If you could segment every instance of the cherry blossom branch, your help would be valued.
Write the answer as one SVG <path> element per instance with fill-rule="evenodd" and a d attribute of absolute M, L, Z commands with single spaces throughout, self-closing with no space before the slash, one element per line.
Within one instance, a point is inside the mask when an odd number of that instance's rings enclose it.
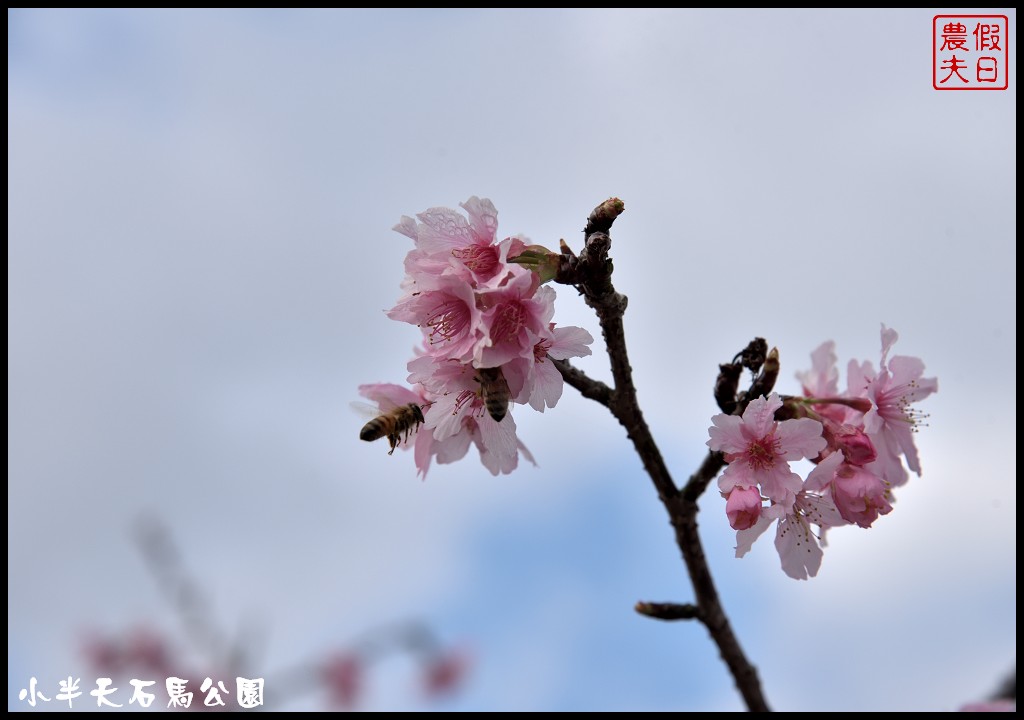
<path fill-rule="evenodd" d="M 1007 676 L 1002 682 L 993 697 L 994 700 L 1016 700 L 1016 670 L 1014 669 L 1012 673 Z"/>
<path fill-rule="evenodd" d="M 200 587 L 188 573 L 180 551 L 169 529 L 157 517 L 145 516 L 137 521 L 134 535 L 144 559 L 199 652 L 183 655 L 180 648 L 155 630 L 138 628 L 124 634 L 90 633 L 83 648 L 86 658 L 99 674 L 112 677 L 138 673 L 161 677 L 236 677 L 240 675 L 265 675 L 264 671 L 253 668 L 252 630 L 241 634 L 241 639 L 251 641 L 228 647 L 223 634 L 213 622 L 210 603 Z M 462 683 L 470 666 L 470 658 L 460 646 L 446 646 L 425 621 L 414 619 L 374 628 L 323 658 L 306 660 L 273 674 L 268 686 L 274 686 L 272 695 L 262 700 L 262 709 L 271 710 L 318 689 L 326 690 L 335 709 L 352 710 L 365 693 L 366 673 L 372 665 L 395 656 L 409 657 L 420 666 L 423 686 L 430 697 L 453 691 Z M 207 709 L 207 697 L 198 696 L 191 709 Z"/>
<path fill-rule="evenodd" d="M 145 561 L 157 582 L 163 595 L 171 601 L 182 625 L 195 647 L 214 661 L 232 670 L 242 667 L 246 661 L 243 647 L 231 645 L 220 628 L 214 623 L 210 602 L 200 587 L 187 572 L 179 550 L 169 530 L 156 517 L 144 516 L 137 521 L 135 528 L 135 538 Z"/>
<path fill-rule="evenodd" d="M 579 391 L 583 397 L 593 400 L 609 408 L 611 400 L 612 390 L 606 383 L 592 379 L 582 371 L 572 365 L 569 361 L 552 359 L 552 363 L 560 372 L 565 382 Z"/>
<path fill-rule="evenodd" d="M 732 363 L 720 365 L 720 373 L 715 386 L 715 398 L 723 412 L 741 416 L 751 399 L 768 394 L 772 390 L 780 368 L 778 352 L 774 348 L 769 352 L 765 339 L 755 338 L 746 348 L 736 355 Z M 710 450 L 698 470 L 691 476 L 680 493 L 687 500 L 695 502 L 726 463 L 723 453 Z M 739 379 L 745 367 L 755 374 L 749 389 L 745 392 L 738 392 Z"/>
<path fill-rule="evenodd" d="M 782 571 L 798 581 L 818 574 L 823 551 L 811 524 L 824 529 L 846 525 L 868 526 L 892 510 L 890 488 L 904 484 L 909 472 L 921 474 L 912 434 L 927 416 L 911 405 L 937 391 L 937 378 L 922 378 L 924 364 L 918 358 L 888 355 L 899 334 L 882 324 L 879 374 L 870 363 L 850 363 L 848 391 L 840 394 L 833 341 L 827 341 L 811 354 L 812 370 L 800 374 L 803 396 L 782 396 L 772 391 L 779 373 L 779 355 L 758 337 L 720 367 L 712 394 L 721 412 L 711 417 L 707 445 L 711 450 L 683 486 L 676 485 L 640 409 L 625 340 L 624 316 L 628 301 L 613 285 L 610 228 L 625 206 L 616 197 L 599 205 L 587 219 L 584 244 L 578 256 L 563 240 L 558 253 L 514 235 L 498 242 L 496 209 L 490 200 L 473 196 L 459 205 L 466 213 L 438 206 L 402 220 L 393 229 L 411 239 L 416 248 L 407 255 L 402 297 L 387 315 L 420 328 L 425 350 L 408 363 L 410 388 L 388 383 L 361 385 L 359 393 L 377 403 L 382 414 L 359 431 L 361 440 L 388 439 L 392 451 L 415 433 L 415 463 L 424 476 L 434 458 L 446 462 L 461 456 L 475 443 L 484 467 L 493 475 L 511 473 L 527 454 L 506 417 L 511 400 L 542 410 L 555 406 L 566 382 L 608 409 L 624 427 L 667 512 L 693 586 L 694 604 L 640 602 L 636 611 L 662 620 L 697 619 L 707 628 L 749 709 L 768 710 L 755 669 L 745 656 L 721 605 L 698 533 L 698 500 L 729 460 L 714 490 L 722 490 L 730 526 L 737 532 L 737 556 L 745 554 L 756 537 L 774 523 Z M 565 360 L 590 355 L 593 336 L 582 328 L 552 323 L 555 292 L 544 284 L 553 281 L 574 287 L 599 318 L 613 377 L 608 384 L 591 378 Z M 818 462 L 806 479 L 788 469 L 791 461 L 803 458 Z M 740 380 L 749 370 L 753 382 L 741 392 Z M 876 444 L 900 453 L 877 451 Z"/>
<path fill-rule="evenodd" d="M 698 533 L 697 499 L 725 463 L 720 453 L 710 453 L 681 493 L 675 484 L 640 409 L 626 347 L 623 318 L 628 298 L 615 291 L 611 278 L 614 266 L 608 255 L 611 246 L 610 229 L 615 218 L 625 210 L 622 202 L 614 197 L 595 208 L 588 219 L 585 230 L 585 246 L 577 258 L 563 241 L 556 281 L 575 286 L 598 316 L 611 365 L 615 388 L 608 388 L 565 363 L 556 364 L 566 381 L 584 395 L 605 404 L 627 432 L 668 513 L 695 592 L 697 606 L 660 603 L 639 603 L 637 609 L 643 614 L 662 619 L 696 618 L 706 626 L 727 665 L 748 708 L 753 711 L 768 711 L 768 707 L 755 669 L 746 657 L 732 629 L 718 596 Z M 762 386 L 775 379 L 765 377 Z"/>
<path fill-rule="evenodd" d="M 687 500 L 695 502 L 705 490 L 708 484 L 716 477 L 718 473 L 726 464 L 722 452 L 709 451 L 698 470 L 690 478 L 680 494 Z"/>
<path fill-rule="evenodd" d="M 640 614 L 656 619 L 668 621 L 687 619 L 700 619 L 700 610 L 696 605 L 690 604 L 666 603 L 638 602 L 634 609 Z"/>

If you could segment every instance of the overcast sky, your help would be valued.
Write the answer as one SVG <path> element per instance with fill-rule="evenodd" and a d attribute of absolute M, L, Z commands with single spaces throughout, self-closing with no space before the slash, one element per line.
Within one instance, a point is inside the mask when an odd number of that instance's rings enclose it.
<path fill-rule="evenodd" d="M 665 514 L 617 422 L 569 389 L 554 411 L 515 408 L 516 423 L 539 464 L 494 479 L 473 456 L 417 479 L 411 455 L 358 441 L 362 419 L 349 408 L 362 382 L 403 382 L 417 332 L 383 315 L 398 297 L 407 239 L 389 230 L 402 216 L 480 196 L 494 200 L 503 235 L 521 233 L 553 248 L 562 237 L 578 248 L 585 215 L 612 194 L 627 205 L 613 232 L 616 285 L 630 300 L 625 322 L 641 403 L 678 481 L 704 457 L 716 368 L 758 335 L 781 350 L 780 392 L 798 392 L 794 376 L 822 340 L 835 339 L 840 359 L 878 360 L 880 323 L 900 331 L 896 353 L 920 356 L 941 389 L 920 407 L 932 416 L 917 438 L 924 474 L 899 491 L 896 509 L 871 529 L 834 530 L 818 578 L 797 583 L 784 575 L 769 537 L 738 561 L 720 497 L 702 498 L 701 530 L 727 610 L 775 708 L 794 710 L 947 710 L 988 694 L 1015 662 L 1016 614 L 1016 118 L 1015 11 L 1009 12 L 1009 91 L 940 93 L 931 87 L 932 11 L 327 11 L 165 12 L 32 10 L 8 13 L 9 709 L 34 675 L 47 688 L 69 674 L 94 679 L 79 650 L 81 633 L 147 626 L 180 635 L 176 619 L 129 537 L 134 523 L 152 516 L 168 527 L 226 633 L 256 627 L 264 675 L 345 646 L 371 627 L 422 618 L 448 643 L 466 643 L 476 660 L 463 694 L 443 704 L 423 703 L 411 666 L 392 662 L 373 674 L 363 708 L 721 710 L 742 706 L 702 626 L 648 621 L 632 613 L 635 601 L 693 599 Z M 600 330 L 572 290 L 559 287 L 555 320 Z M 599 347 L 579 365 L 599 378 L 610 374 Z M 314 695 L 292 707 L 324 707 Z"/>

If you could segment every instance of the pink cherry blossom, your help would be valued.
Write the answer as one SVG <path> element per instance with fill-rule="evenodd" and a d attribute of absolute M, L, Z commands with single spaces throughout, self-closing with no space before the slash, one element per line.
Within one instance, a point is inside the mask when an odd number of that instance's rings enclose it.
<path fill-rule="evenodd" d="M 440 464 L 453 462 L 465 456 L 471 443 L 476 445 L 483 465 L 494 475 L 509 473 L 517 467 L 520 452 L 533 463 L 532 455 L 517 438 L 515 422 L 510 411 L 498 423 L 488 414 L 481 392 L 476 368 L 471 365 L 425 355 L 409 362 L 410 382 L 422 384 L 434 400 L 425 413 L 424 430 L 433 437 L 427 458 L 419 457 L 420 448 L 417 444 L 417 466 L 424 462 L 429 463 L 429 455 L 435 456 Z"/>
<path fill-rule="evenodd" d="M 726 508 L 726 513 L 732 528 L 736 530 L 745 530 L 753 526 L 760 518 L 762 506 L 762 498 L 759 491 L 753 488 L 734 487 L 728 494 Z"/>
<path fill-rule="evenodd" d="M 775 504 L 762 509 L 760 519 L 749 528 L 737 532 L 736 558 L 741 558 L 750 550 L 754 541 L 768 529 L 773 522 L 777 522 L 775 546 L 780 558 L 783 571 L 790 577 L 796 579 L 804 579 L 815 576 L 820 568 L 823 557 L 823 551 L 806 518 L 794 509 L 787 511 L 783 505 Z"/>
<path fill-rule="evenodd" d="M 888 485 L 879 477 L 865 468 L 843 462 L 836 471 L 832 486 L 832 495 L 838 509 L 843 518 L 864 528 L 870 527 L 879 515 L 885 515 L 892 511 L 892 506 L 888 500 Z"/>
<path fill-rule="evenodd" d="M 466 282 L 458 277 L 441 275 L 436 277 L 425 277 L 419 282 L 417 293 L 404 296 L 388 314 L 389 318 L 415 324 L 421 328 L 430 353 L 440 358 L 470 361 L 481 331 L 480 313 L 477 308 L 474 292 Z"/>
<path fill-rule="evenodd" d="M 549 326 L 554 312 L 555 291 L 547 286 L 538 287 L 538 278 L 534 273 L 527 271 L 510 279 L 506 285 L 478 293 L 478 302 L 482 309 L 481 317 L 482 331 L 474 352 L 474 365 L 481 368 L 501 366 L 518 357 L 529 358 L 533 356 L 535 344 Z"/>
<path fill-rule="evenodd" d="M 393 229 L 413 240 L 414 248 L 406 255 L 401 297 L 388 316 L 420 327 L 425 345 L 407 367 L 418 398 L 397 402 L 393 386 L 365 386 L 385 407 L 416 402 L 423 409 L 424 421 L 412 441 L 416 466 L 424 477 L 432 461 L 444 464 L 463 458 L 474 444 L 485 467 L 494 474 L 509 472 L 517 466 L 520 454 L 532 462 L 533 458 L 518 438 L 511 412 L 501 416 L 499 403 L 495 407 L 493 391 L 489 396 L 497 421 L 486 410 L 480 370 L 500 369 L 508 386 L 510 403 L 528 404 L 540 411 L 556 406 L 563 389 L 563 379 L 551 360 L 590 355 L 591 334 L 580 328 L 557 328 L 553 322 L 555 290 L 543 284 L 534 264 L 514 261 L 528 248 L 527 239 L 517 235 L 498 240 L 497 211 L 491 201 L 474 196 L 461 204 L 462 211 L 441 207 L 430 208 L 414 217 L 403 216 Z M 530 246 L 535 253 L 545 250 L 539 246 Z"/>
<path fill-rule="evenodd" d="M 795 375 L 801 383 L 804 396 L 812 398 L 835 398 L 838 394 L 838 370 L 836 366 L 837 357 L 834 350 L 836 344 L 831 340 L 825 342 L 811 353 L 812 367 L 811 371 L 799 372 Z M 840 404 L 819 404 L 814 406 L 815 411 L 822 419 L 826 418 L 840 424 L 844 422 L 847 416 L 848 409 Z"/>
<path fill-rule="evenodd" d="M 363 689 L 364 679 L 364 665 L 362 660 L 355 654 L 342 653 L 335 656 L 325 662 L 320 671 L 322 681 L 327 687 L 332 703 L 342 710 L 352 710 L 357 704 Z"/>
<path fill-rule="evenodd" d="M 877 459 L 877 452 L 869 436 L 861 429 L 850 425 L 832 426 L 826 422 L 826 436 L 842 453 L 848 463 L 859 466 L 863 466 L 873 462 Z"/>
<path fill-rule="evenodd" d="M 720 414 L 713 417 L 707 444 L 711 449 L 723 452 L 729 464 L 719 480 L 719 488 L 724 494 L 736 487 L 750 488 L 759 486 L 763 495 L 776 503 L 791 506 L 802 485 L 801 477 L 789 469 L 789 461 L 816 457 L 826 446 L 820 422 L 808 418 L 774 421 L 774 414 L 784 403 L 774 392 L 767 398 L 756 398 L 749 403 L 741 418 L 732 415 Z"/>
<path fill-rule="evenodd" d="M 516 436 L 516 427 L 512 414 L 507 414 L 500 423 L 493 420 L 485 410 L 477 395 L 465 391 L 456 396 L 448 396 L 435 403 L 426 414 L 427 426 L 435 425 L 433 439 L 433 452 L 440 464 L 453 462 L 465 456 L 471 443 L 477 447 L 482 464 L 494 475 L 510 473 L 518 467 L 518 458 L 520 451 L 532 463 L 533 457 Z"/>
<path fill-rule="evenodd" d="M 414 248 L 405 256 L 404 265 L 406 274 L 400 286 L 403 292 L 403 296 L 399 301 L 399 303 L 423 291 L 421 284 L 441 277 L 447 274 L 452 276 L 450 258 L 443 255 L 431 255 Z M 469 285 L 464 278 L 460 278 L 464 284 Z"/>
<path fill-rule="evenodd" d="M 841 395 L 838 389 L 838 370 L 836 366 L 837 357 L 834 351 L 835 344 L 831 340 L 824 343 L 812 352 L 812 367 L 810 371 L 795 373 L 801 383 L 803 393 L 813 408 L 813 414 L 824 422 L 830 421 L 837 426 L 849 422 L 859 421 L 861 415 L 869 409 L 869 403 L 865 400 L 857 398 L 849 394 Z"/>
<path fill-rule="evenodd" d="M 887 483 L 881 478 L 866 468 L 847 462 L 842 452 L 835 452 L 815 467 L 808 477 L 804 488 L 809 491 L 830 494 L 841 517 L 847 522 L 866 528 L 870 527 L 879 515 L 886 515 L 893 510 L 888 498 L 889 490 Z"/>
<path fill-rule="evenodd" d="M 522 270 L 507 264 L 508 253 L 522 252 L 527 243 L 521 238 L 508 238 L 500 243 L 496 242 L 497 212 L 490 200 L 473 196 L 460 206 L 468 212 L 469 220 L 457 211 L 442 207 L 431 208 L 417 215 L 418 222 L 406 216 L 393 229 L 415 240 L 416 249 L 411 254 L 412 263 L 407 261 L 407 269 L 415 277 L 417 271 L 438 273 L 450 271 L 475 286 L 485 284 L 503 276 L 506 271 L 516 273 Z"/>
<path fill-rule="evenodd" d="M 469 217 L 472 236 L 477 243 L 493 243 L 496 237 L 498 224 L 497 211 L 490 199 L 481 199 L 476 196 L 472 196 L 465 202 L 459 204 L 466 211 Z"/>
<path fill-rule="evenodd" d="M 913 435 L 923 419 L 928 417 L 913 407 L 913 403 L 922 400 L 938 390 L 937 378 L 923 378 L 924 364 L 919 358 L 898 355 L 888 360 L 888 354 L 898 337 L 897 332 L 882 325 L 882 354 L 879 373 L 869 380 L 864 392 L 875 406 L 864 416 L 864 427 L 879 451 L 878 474 L 896 487 L 907 480 L 899 458 L 901 452 L 906 458 L 908 468 L 918 475 L 922 474 Z"/>
<path fill-rule="evenodd" d="M 878 454 L 870 437 L 864 432 L 862 427 L 849 424 L 839 424 L 827 417 L 821 417 L 823 428 L 823 435 L 828 445 L 813 462 L 820 462 L 830 455 L 838 451 L 842 453 L 848 462 L 862 466 L 876 461 Z M 854 413 L 850 412 L 851 418 Z"/>
<path fill-rule="evenodd" d="M 776 548 L 779 554 L 783 571 L 791 578 L 804 580 L 815 576 L 820 568 L 823 557 L 822 549 L 806 518 L 798 513 L 788 513 L 779 519 L 775 542 Z"/>
<path fill-rule="evenodd" d="M 831 499 L 844 522 L 870 527 L 878 517 L 892 511 L 892 488 L 906 482 L 907 472 L 901 459 L 904 455 L 911 470 L 920 475 L 920 466 L 913 436 L 924 416 L 912 404 L 938 390 L 935 378 L 922 378 L 924 366 L 920 359 L 902 356 L 888 357 L 898 334 L 883 325 L 881 332 L 882 347 L 880 368 L 877 374 L 870 362 L 850 361 L 847 374 L 848 391 L 842 395 L 837 394 L 838 379 L 833 367 L 835 360 L 831 342 L 823 344 L 812 356 L 813 371 L 799 375 L 807 397 L 804 402 L 814 408 L 805 412 L 822 419 L 827 447 L 815 461 L 819 463 L 807 479 L 805 490 L 824 494 Z M 833 411 L 842 408 L 842 415 Z"/>
<path fill-rule="evenodd" d="M 806 579 L 817 574 L 823 558 L 822 542 L 810 526 L 818 525 L 821 529 L 845 524 L 829 497 L 803 490 L 796 497 L 792 507 L 787 508 L 780 504 L 774 504 L 769 507 L 762 508 L 760 516 L 752 526 L 737 532 L 736 558 L 741 558 L 750 550 L 753 543 L 772 523 L 777 521 L 775 545 L 780 557 L 783 572 L 795 579 Z"/>
<path fill-rule="evenodd" d="M 435 696 L 451 693 L 457 690 L 462 685 L 471 666 L 471 661 L 468 651 L 462 648 L 455 648 L 430 660 L 427 665 L 424 680 L 425 689 L 428 695 Z"/>
<path fill-rule="evenodd" d="M 516 402 L 530 405 L 539 412 L 544 412 L 545 408 L 554 408 L 563 391 L 563 377 L 551 361 L 591 355 L 592 334 L 580 327 L 555 327 L 553 322 L 550 329 L 535 342 L 532 357 L 518 357 L 503 367 Z"/>
<path fill-rule="evenodd" d="M 804 372 L 799 372 L 795 375 L 802 385 L 804 395 L 811 397 L 830 397 L 838 394 L 838 371 L 836 367 L 837 357 L 835 353 L 835 342 L 830 340 L 823 343 L 811 353 L 812 370 Z"/>

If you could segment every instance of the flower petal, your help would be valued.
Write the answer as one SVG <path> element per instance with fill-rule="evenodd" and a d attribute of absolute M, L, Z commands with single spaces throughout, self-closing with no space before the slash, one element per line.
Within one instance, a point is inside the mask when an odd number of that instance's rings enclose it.
<path fill-rule="evenodd" d="M 752 545 L 768 528 L 775 518 L 770 515 L 770 508 L 763 508 L 761 514 L 761 516 L 753 526 L 744 530 L 738 531 L 736 537 L 737 541 L 736 552 L 736 558 L 742 558 L 751 549 Z"/>
<path fill-rule="evenodd" d="M 534 364 L 534 387 L 529 399 L 529 404 L 537 411 L 544 412 L 545 405 L 553 409 L 562 395 L 564 382 L 561 375 L 551 362 L 546 361 Z"/>
<path fill-rule="evenodd" d="M 832 453 L 822 461 L 810 472 L 804 485 L 804 489 L 812 492 L 821 493 L 831 484 L 837 469 L 844 459 L 842 452 L 837 451 Z"/>
<path fill-rule="evenodd" d="M 466 210 L 469 216 L 471 228 L 477 242 L 491 244 L 495 239 L 498 225 L 497 210 L 489 199 L 481 199 L 476 196 L 472 196 L 465 202 L 459 205 Z"/>
<path fill-rule="evenodd" d="M 464 247 L 472 243 L 473 239 L 469 225 L 464 217 L 459 213 L 449 208 L 437 207 L 426 210 L 416 216 L 423 223 L 418 226 L 417 248 L 431 254 L 448 252 L 456 248 Z"/>
<path fill-rule="evenodd" d="M 729 453 L 739 453 L 745 451 L 748 443 L 741 431 L 743 420 L 738 417 L 722 413 L 712 417 L 713 426 L 708 429 L 710 438 L 706 443 L 710 449 Z"/>
<path fill-rule="evenodd" d="M 776 431 L 776 437 L 779 443 L 779 449 L 783 457 L 790 461 L 805 458 L 814 458 L 828 445 L 823 436 L 823 426 L 819 421 L 808 418 L 801 418 L 780 422 Z"/>
<path fill-rule="evenodd" d="M 788 515 L 779 522 L 775 544 L 781 560 L 782 568 L 789 577 L 800 580 L 804 580 L 817 574 L 823 558 L 823 553 L 808 524 L 800 516 Z"/>
<path fill-rule="evenodd" d="M 762 397 L 753 399 L 748 405 L 742 416 L 743 423 L 748 434 L 752 437 L 764 437 L 773 429 L 775 421 L 774 416 L 775 411 L 782 407 L 783 403 L 777 393 L 773 393 L 767 398 Z"/>
<path fill-rule="evenodd" d="M 399 385 L 389 383 L 362 384 L 358 388 L 359 394 L 368 399 L 377 403 L 381 410 L 386 412 L 402 405 L 413 403 L 420 404 L 424 402 L 422 398 L 410 389 Z"/>
<path fill-rule="evenodd" d="M 594 341 L 593 336 L 585 329 L 573 326 L 557 327 L 553 330 L 553 340 L 547 355 L 555 359 L 563 360 L 573 357 L 584 357 L 593 354 L 590 346 Z"/>

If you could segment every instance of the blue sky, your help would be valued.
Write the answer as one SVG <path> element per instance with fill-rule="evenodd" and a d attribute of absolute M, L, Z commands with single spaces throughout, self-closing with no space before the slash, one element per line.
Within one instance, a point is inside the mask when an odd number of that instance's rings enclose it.
<path fill-rule="evenodd" d="M 442 707 L 423 703 L 407 664 L 382 665 L 367 693 L 368 709 L 739 709 L 739 700 L 702 627 L 646 622 L 630 609 L 638 599 L 692 599 L 666 519 L 618 424 L 569 390 L 553 412 L 516 409 L 516 422 L 540 465 L 494 479 L 474 460 L 432 469 L 425 483 L 416 479 L 411 456 L 358 442 L 359 419 L 348 407 L 360 383 L 402 381 L 416 332 L 383 316 L 398 296 L 406 239 L 389 230 L 400 217 L 477 195 L 494 200 L 504 233 L 578 244 L 586 213 L 611 194 L 627 203 L 614 232 L 617 287 L 631 298 L 625 323 L 641 402 L 677 480 L 690 474 L 703 456 L 717 367 L 758 334 L 781 349 L 783 393 L 820 342 L 834 338 L 841 359 L 877 359 L 880 322 L 901 332 L 896 352 L 922 357 L 941 389 L 923 405 L 931 421 L 918 437 L 924 474 L 899 491 L 896 510 L 868 532 L 851 527 L 832 532 L 820 576 L 804 584 L 786 578 L 767 539 L 738 561 L 719 497 L 704 497 L 701 529 L 727 608 L 775 708 L 798 710 L 943 710 L 985 695 L 1015 662 L 1016 134 L 1014 12 L 1010 12 L 1010 88 L 1004 92 L 938 92 L 932 89 L 930 11 L 18 11 L 8 13 L 9 708 L 29 681 L 89 674 L 76 644 L 84 627 L 114 632 L 141 623 L 176 633 L 175 619 L 130 541 L 131 525 L 148 512 L 169 527 L 225 630 L 258 626 L 266 674 L 338 648 L 372 627 L 412 617 L 425 619 L 447 641 L 468 643 L 476 661 L 465 692 Z M 576 294 L 560 287 L 555 321 L 599 330 Z M 607 379 L 607 360 L 597 351 L 580 366 Z M 322 707 L 314 696 L 294 707 Z"/>

